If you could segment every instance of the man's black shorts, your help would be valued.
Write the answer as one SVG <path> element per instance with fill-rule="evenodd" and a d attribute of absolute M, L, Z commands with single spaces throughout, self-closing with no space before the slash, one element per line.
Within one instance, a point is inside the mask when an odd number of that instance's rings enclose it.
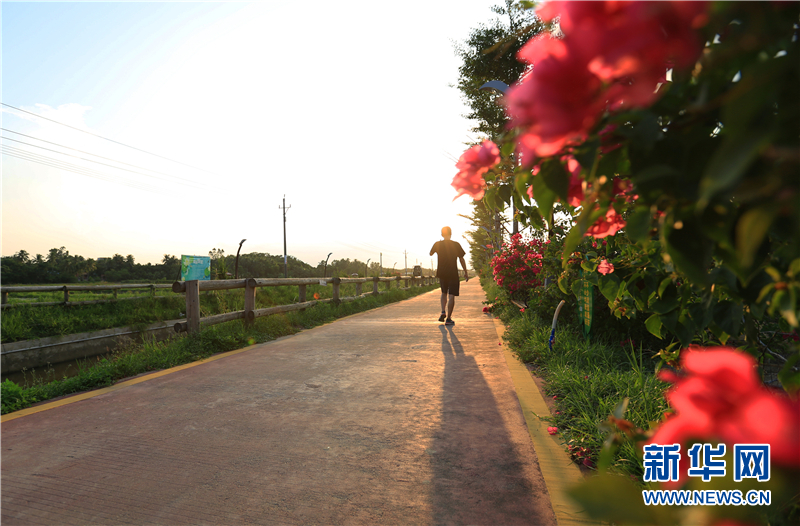
<path fill-rule="evenodd" d="M 441 289 L 442 293 L 448 293 L 454 296 L 459 296 L 459 290 L 460 282 L 458 277 L 450 278 L 440 279 Z"/>

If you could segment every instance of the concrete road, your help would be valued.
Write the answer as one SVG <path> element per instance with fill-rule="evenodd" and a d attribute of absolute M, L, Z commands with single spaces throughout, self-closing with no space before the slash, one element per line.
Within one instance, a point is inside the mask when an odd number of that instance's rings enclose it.
<path fill-rule="evenodd" d="M 440 308 L 438 291 L 347 318 L 211 361 L 158 376 L 92 397 L 11 420 L 2 424 L 2 524 L 487 524 L 556 525 L 549 498 L 492 318 L 482 312 L 484 295 L 476 278 L 463 285 L 454 316 L 457 325 L 448 328 L 437 321 Z"/>

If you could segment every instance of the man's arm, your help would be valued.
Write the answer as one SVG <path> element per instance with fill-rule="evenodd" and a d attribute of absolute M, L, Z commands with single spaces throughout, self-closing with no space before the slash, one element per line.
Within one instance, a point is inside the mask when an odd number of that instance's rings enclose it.
<path fill-rule="evenodd" d="M 469 275 L 468 273 L 466 264 L 464 259 L 463 256 L 460 256 L 459 259 L 462 267 L 465 273 L 465 281 L 468 281 L 469 279 Z"/>
<path fill-rule="evenodd" d="M 431 256 L 435 253 L 437 252 L 437 245 L 439 244 L 438 240 L 432 247 L 429 255 Z"/>

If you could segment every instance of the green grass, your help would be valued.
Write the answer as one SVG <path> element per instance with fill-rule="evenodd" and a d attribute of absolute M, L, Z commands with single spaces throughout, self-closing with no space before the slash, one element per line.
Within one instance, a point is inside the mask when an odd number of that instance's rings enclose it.
<path fill-rule="evenodd" d="M 38 374 L 30 373 L 29 387 L 22 387 L 9 380 L 2 383 L 1 404 L 3 414 L 25 408 L 35 403 L 65 395 L 111 385 L 119 380 L 146 372 L 159 370 L 207 358 L 217 353 L 239 349 L 251 344 L 265 342 L 353 314 L 412 297 L 439 287 L 435 285 L 424 287 L 415 287 L 408 290 L 391 289 L 389 293 L 378 296 L 371 296 L 338 305 L 320 304 L 305 310 L 257 318 L 251 327 L 247 327 L 239 320 L 212 326 L 201 330 L 199 334 L 188 336 L 176 336 L 171 339 L 158 342 L 152 340 L 116 351 L 110 357 L 79 362 L 77 375 L 52 381 L 46 381 L 48 370 Z M 213 302 L 217 302 L 219 307 L 224 306 L 237 311 L 235 294 L 219 294 Z M 289 303 L 287 299 L 292 291 L 284 291 L 271 298 L 278 304 Z M 309 286 L 308 297 L 314 297 Z M 263 301 L 271 300 L 264 295 Z"/>
<path fill-rule="evenodd" d="M 149 292 L 120 291 L 119 298 L 141 296 L 138 300 L 89 305 L 65 306 L 23 306 L 4 309 L 0 318 L 0 339 L 4 343 L 127 326 L 142 327 L 158 321 L 185 318 L 185 295 L 174 293 L 169 289 L 157 289 L 156 294 L 166 296 L 161 299 L 149 298 Z M 201 316 L 244 310 L 244 288 L 224 291 L 204 292 L 200 294 Z M 260 287 L 256 294 L 256 309 L 297 302 L 299 298 L 298 286 L 278 287 Z M 70 301 L 85 301 L 95 299 L 112 299 L 114 294 L 109 293 L 79 292 L 71 293 Z M 332 286 L 308 285 L 306 299 L 312 300 L 316 292 L 322 299 L 332 297 Z M 63 301 L 63 292 L 38 292 L 25 295 L 38 295 L 31 301 Z M 340 296 L 355 295 L 355 284 L 341 285 Z M 372 284 L 367 282 L 363 287 L 363 292 L 371 292 Z M 378 289 L 385 290 L 383 282 Z"/>
<path fill-rule="evenodd" d="M 493 312 L 499 315 L 508 328 L 504 337 L 521 361 L 535 365 L 535 373 L 546 381 L 546 396 L 555 397 L 556 410 L 560 413 L 546 419 L 555 426 L 566 447 L 571 446 L 573 459 L 579 462 L 588 457 L 591 464 L 596 464 L 606 433 L 599 428 L 623 399 L 628 398 L 629 402 L 625 418 L 638 427 L 648 430 L 651 422 L 660 421 L 668 407 L 663 394 L 668 385 L 656 379 L 654 373 L 657 360 L 652 359 L 652 354 L 640 347 L 624 346 L 619 343 L 601 339 L 585 340 L 578 327 L 562 324 L 558 326 L 553 351 L 548 346 L 551 320 L 545 321 L 528 313 L 520 313 L 519 309 L 508 302 L 504 293 L 489 279 L 482 281 L 488 298 L 502 298 Z M 625 441 L 613 460 L 611 470 L 641 479 L 643 467 L 633 442 Z M 585 448 L 586 456 L 577 456 L 578 448 Z"/>

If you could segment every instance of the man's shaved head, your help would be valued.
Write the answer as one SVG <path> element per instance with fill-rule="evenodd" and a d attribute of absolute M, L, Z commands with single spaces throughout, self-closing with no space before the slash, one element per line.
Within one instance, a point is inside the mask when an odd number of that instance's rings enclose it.
<path fill-rule="evenodd" d="M 442 228 L 441 232 L 442 236 L 446 239 L 450 239 L 451 235 L 452 237 L 452 232 L 450 227 L 446 226 Z"/>

